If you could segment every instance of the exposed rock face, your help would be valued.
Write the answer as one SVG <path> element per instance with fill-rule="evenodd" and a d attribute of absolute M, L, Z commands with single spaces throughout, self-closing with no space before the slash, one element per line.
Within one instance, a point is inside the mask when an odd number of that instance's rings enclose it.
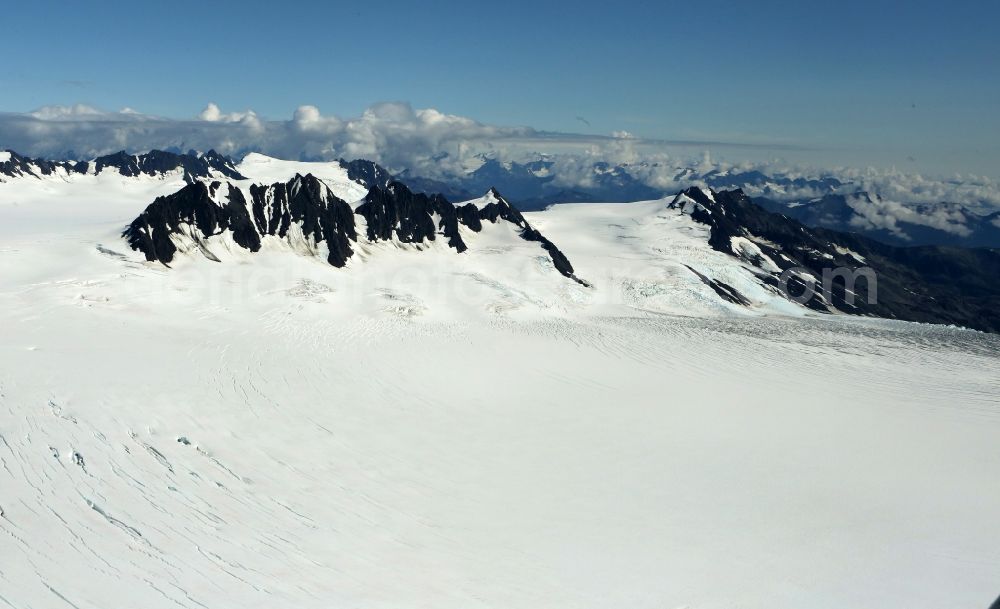
<path fill-rule="evenodd" d="M 708 277 L 690 266 L 684 265 L 706 285 L 713 289 L 719 297 L 733 304 L 748 306 L 753 303 L 749 300 L 733 287 L 728 284 L 717 279 Z"/>
<path fill-rule="evenodd" d="M 201 156 L 182 154 L 154 150 L 142 155 L 128 155 L 124 151 L 98 158 L 93 161 L 97 174 L 109 167 L 114 167 L 124 176 L 137 176 L 141 174 L 155 176 L 183 168 L 186 180 L 191 181 L 195 178 L 211 178 L 213 169 L 224 177 L 232 179 L 244 179 L 235 168 L 230 160 L 212 150 Z"/>
<path fill-rule="evenodd" d="M 566 256 L 550 241 L 529 225 L 521 213 L 492 188 L 483 199 L 488 202 L 481 207 L 471 202 L 457 207 L 438 194 L 429 196 L 412 192 L 400 182 L 392 182 L 386 189 L 372 188 L 362 205 L 355 212 L 365 217 L 368 225 L 368 239 L 372 241 L 387 240 L 394 237 L 406 243 L 433 241 L 438 231 L 448 239 L 448 245 L 458 252 L 464 252 L 468 247 L 461 235 L 459 225 L 464 226 L 475 232 L 483 231 L 483 221 L 495 224 L 502 221 L 511 223 L 520 229 L 520 236 L 527 241 L 538 242 L 549 255 L 556 269 L 562 274 L 584 285 L 590 285 L 575 276 L 573 267 Z"/>
<path fill-rule="evenodd" d="M 479 220 L 486 220 L 495 223 L 501 219 L 506 220 L 523 228 L 528 227 L 528 224 L 521 213 L 504 198 L 500 194 L 495 188 L 491 188 L 483 199 L 489 201 L 479 209 Z M 468 207 L 472 204 L 467 204 L 463 207 Z"/>
<path fill-rule="evenodd" d="M 340 158 L 339 163 L 347 172 L 349 179 L 368 187 L 386 188 L 391 182 L 395 181 L 394 177 L 382 166 L 374 162 L 362 159 L 358 159 L 351 161 L 346 161 Z"/>
<path fill-rule="evenodd" d="M 296 177 L 285 185 L 280 183 L 269 186 L 251 186 L 249 203 L 242 190 L 228 183 L 212 182 L 196 182 L 188 185 L 175 194 L 158 198 L 123 232 L 123 236 L 134 250 L 143 252 L 147 260 L 169 264 L 178 250 L 172 236 L 183 235 L 198 243 L 229 230 L 236 244 L 253 252 L 260 251 L 262 235 L 272 235 L 288 239 L 291 225 L 296 225 L 310 245 L 326 242 L 329 250 L 328 263 L 341 268 L 353 253 L 351 243 L 357 240 L 353 214 L 349 205 L 332 194 L 318 179 L 310 175 Z"/>
<path fill-rule="evenodd" d="M 228 182 L 194 182 L 175 194 L 156 199 L 122 234 L 132 248 L 143 253 L 148 260 L 170 264 L 178 250 L 177 241 L 189 240 L 199 247 L 211 237 L 229 233 L 236 244 L 252 252 L 260 250 L 262 236 L 271 235 L 290 242 L 295 239 L 304 240 L 303 246 L 312 249 L 324 242 L 328 249 L 327 260 L 332 266 L 343 267 L 354 252 L 352 245 L 359 240 L 354 214 L 365 218 L 366 230 L 362 238 L 372 242 L 395 240 L 415 244 L 434 242 L 441 235 L 458 254 L 469 249 L 460 230 L 463 226 L 474 232 L 483 231 L 485 223 L 509 222 L 515 226 L 524 240 L 538 243 L 545 250 L 560 273 L 584 285 L 590 285 L 575 276 L 571 263 L 553 243 L 528 224 L 520 212 L 493 189 L 481 201 L 487 202 L 481 207 L 471 203 L 457 207 L 441 196 L 412 193 L 403 183 L 391 182 L 384 188 L 373 186 L 355 210 L 336 196 L 316 177 L 299 175 L 287 183 L 249 186 L 246 191 Z M 211 257 L 207 247 L 201 250 Z"/>
<path fill-rule="evenodd" d="M 491 188 L 484 198 L 488 202 L 481 208 L 470 202 L 458 208 L 457 213 L 460 222 L 476 232 L 482 231 L 482 221 L 488 221 L 494 224 L 502 220 L 512 223 L 521 229 L 521 237 L 527 241 L 539 242 L 541 246 L 549 255 L 556 269 L 562 274 L 585 286 L 590 287 L 589 283 L 577 277 L 572 265 L 566 256 L 550 241 L 528 223 L 520 212 L 505 199 L 495 188 Z"/>
<path fill-rule="evenodd" d="M 923 322 L 953 324 L 994 332 L 1000 331 L 1000 250 L 935 246 L 895 247 L 855 234 L 808 228 L 794 219 L 767 211 L 753 203 L 741 190 L 714 192 L 692 187 L 679 195 L 668 205 L 710 227 L 709 243 L 714 249 L 742 259 L 754 266 L 759 277 L 766 284 L 800 298 L 812 287 L 816 292 L 802 303 L 811 309 Z M 876 281 L 865 278 L 869 271 Z"/>
<path fill-rule="evenodd" d="M 188 225 L 204 236 L 219 234 L 229 226 L 229 213 L 212 198 L 211 193 L 220 188 L 220 183 L 214 182 L 210 185 L 200 182 L 187 185 L 175 194 L 158 198 L 122 233 L 133 250 L 142 251 L 148 261 L 157 260 L 165 264 L 172 261 L 177 248 L 170 236 L 180 232 L 182 225 Z"/>
<path fill-rule="evenodd" d="M 598 161 L 583 170 L 587 172 L 587 185 L 569 186 L 558 178 L 558 165 L 543 157 L 526 163 L 506 163 L 483 157 L 483 164 L 473 172 L 428 178 L 404 169 L 391 178 L 383 168 L 369 161 L 351 161 L 349 174 L 368 186 L 384 186 L 393 180 L 403 182 L 414 192 L 441 193 L 452 201 L 469 200 L 490 186 L 498 187 L 522 211 L 541 210 L 555 203 L 594 202 L 622 202 L 659 199 L 666 194 L 650 182 L 649 175 L 668 176 L 675 184 L 702 183 L 716 191 L 741 189 L 752 194 L 753 201 L 769 211 L 789 216 L 808 226 L 861 234 L 892 245 L 950 245 L 962 247 L 1000 247 L 1000 213 L 990 207 L 982 208 L 974 201 L 919 204 L 902 201 L 892 204 L 906 207 L 912 213 L 886 218 L 880 210 L 885 204 L 876 193 L 857 189 L 851 192 L 852 184 L 832 176 L 806 177 L 764 173 L 757 170 L 740 171 L 713 169 L 707 171 L 642 162 L 616 165 Z M 799 198 L 789 193 L 802 193 Z"/>
<path fill-rule="evenodd" d="M 50 161 L 42 159 L 34 159 L 22 156 L 11 150 L 5 150 L 9 155 L 8 159 L 0 164 L 0 175 L 8 177 L 34 176 L 39 177 L 50 175 L 61 169 L 69 173 L 83 172 L 87 168 L 85 163 Z M 77 169 L 82 165 L 82 171 Z"/>
<path fill-rule="evenodd" d="M 51 161 L 24 157 L 10 150 L 10 159 L 0 164 L 0 174 L 9 177 L 18 177 L 29 176 L 39 177 L 51 175 L 61 170 L 68 174 L 100 173 L 109 168 L 115 168 L 122 176 L 131 177 L 142 175 L 155 176 L 182 169 L 186 181 L 191 182 L 199 178 L 222 177 L 232 179 L 245 179 L 236 169 L 231 159 L 223 156 L 212 150 L 202 155 L 193 153 L 183 154 L 154 150 L 148 153 L 137 155 L 131 155 L 121 152 L 96 158 L 92 161 Z"/>
<path fill-rule="evenodd" d="M 421 243 L 427 241 L 434 241 L 437 230 L 433 214 L 441 214 L 443 208 L 455 209 L 449 202 L 437 195 L 430 196 L 413 193 L 401 183 L 393 182 L 386 188 L 372 187 L 362 204 L 354 211 L 365 218 L 367 223 L 367 238 L 371 241 L 385 241 L 395 238 L 404 243 Z M 467 248 L 455 229 L 455 236 L 458 240 L 457 244 L 450 244 L 461 252 Z"/>
<path fill-rule="evenodd" d="M 298 225 L 304 237 L 317 244 L 326 241 L 329 250 L 328 261 L 333 266 L 342 267 L 353 253 L 350 243 L 358 241 L 353 213 L 349 205 L 334 195 L 314 175 L 298 176 L 288 183 L 265 186 L 254 185 L 250 187 L 254 223 L 253 227 L 259 235 L 274 235 L 286 239 L 291 225 Z"/>

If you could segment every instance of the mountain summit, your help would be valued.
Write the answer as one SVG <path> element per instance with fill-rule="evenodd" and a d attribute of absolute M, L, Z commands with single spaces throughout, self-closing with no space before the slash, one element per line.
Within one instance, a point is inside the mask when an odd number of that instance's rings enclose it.
<path fill-rule="evenodd" d="M 234 182 L 200 181 L 187 185 L 177 193 L 157 198 L 121 234 L 134 250 L 142 252 L 148 261 L 158 261 L 168 266 L 178 253 L 197 251 L 214 261 L 219 259 L 211 250 L 220 240 L 252 252 L 260 251 L 264 239 L 277 238 L 294 249 L 322 256 L 334 267 L 343 267 L 354 254 L 356 244 L 386 242 L 413 245 L 431 244 L 442 237 L 449 248 L 460 254 L 468 249 L 467 239 L 491 225 L 506 224 L 524 241 L 538 243 L 559 273 L 584 285 L 589 285 L 577 277 L 569 260 L 553 243 L 530 225 L 520 212 L 493 188 L 480 199 L 455 206 L 442 196 L 413 193 L 401 182 L 391 182 L 384 187 L 372 186 L 362 201 L 354 209 L 316 176 L 299 174 L 286 183 L 244 185 Z"/>
<path fill-rule="evenodd" d="M 708 244 L 714 249 L 740 259 L 751 265 L 762 283 L 780 290 L 795 300 L 814 310 L 916 321 L 962 325 L 992 332 L 1000 332 L 1000 288 L 995 281 L 1000 275 L 1000 254 L 997 250 L 940 246 L 896 247 L 859 235 L 809 227 L 789 217 L 769 212 L 756 204 L 740 190 L 725 191 L 691 188 L 677 195 L 667 206 L 710 228 Z"/>
<path fill-rule="evenodd" d="M 7 178 L 61 176 L 80 174 L 98 175 L 110 169 L 125 177 L 148 176 L 160 176 L 179 170 L 183 171 L 185 180 L 191 182 L 197 179 L 219 177 L 234 179 L 245 179 L 236 169 L 232 160 L 212 150 L 200 155 L 192 151 L 185 154 L 155 150 L 143 154 L 131 155 L 123 151 L 99 157 L 89 161 L 52 161 L 23 157 L 10 149 L 2 153 L 6 158 L 0 157 L 0 175 Z"/>

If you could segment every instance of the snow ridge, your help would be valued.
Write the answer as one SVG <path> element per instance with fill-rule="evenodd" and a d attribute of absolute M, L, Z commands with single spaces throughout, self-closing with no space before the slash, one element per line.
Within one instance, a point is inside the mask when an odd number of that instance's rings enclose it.
<path fill-rule="evenodd" d="M 709 228 L 708 244 L 713 249 L 739 259 L 752 269 L 760 284 L 791 300 L 816 311 L 961 325 L 994 332 L 1000 331 L 1000 314 L 994 313 L 1000 301 L 1000 292 L 992 278 L 1000 275 L 1000 254 L 996 250 L 950 248 L 930 246 L 906 248 L 887 245 L 859 235 L 809 228 L 789 217 L 769 212 L 755 204 L 741 190 L 717 191 L 690 187 L 677 196 L 666 206 Z M 727 285 L 719 296 L 739 302 L 745 298 Z"/>
<path fill-rule="evenodd" d="M 471 202 L 457 207 L 441 196 L 413 193 L 402 183 L 392 182 L 384 188 L 373 186 L 355 209 L 335 193 L 330 184 L 311 174 L 296 175 L 291 181 L 265 185 L 215 181 L 190 183 L 177 193 L 157 198 L 121 233 L 131 248 L 144 254 L 148 261 L 157 261 L 169 266 L 178 252 L 197 251 L 212 259 L 210 239 L 227 234 L 238 247 L 254 252 L 259 251 L 265 237 L 276 237 L 287 242 L 297 250 L 317 254 L 321 243 L 326 245 L 327 261 L 335 267 L 343 267 L 354 254 L 354 246 L 361 240 L 369 243 L 392 241 L 404 244 L 426 244 L 444 236 L 449 248 L 461 253 L 469 249 L 463 231 L 475 234 L 484 230 L 484 224 L 510 223 L 523 241 L 538 242 L 559 273 L 583 285 L 590 285 L 576 276 L 569 260 L 555 245 L 527 222 L 517 210 L 493 188 L 482 198 L 490 202 L 480 207 Z M 356 215 L 364 222 L 364 236 L 358 234 Z"/>
<path fill-rule="evenodd" d="M 201 155 L 191 152 L 184 154 L 155 150 L 140 155 L 130 155 L 124 151 L 99 157 L 90 161 L 51 161 L 24 157 L 10 150 L 0 153 L 0 181 L 21 178 L 64 178 L 74 175 L 99 175 L 109 170 L 125 177 L 160 177 L 173 172 L 183 172 L 185 181 L 191 182 L 197 179 L 223 178 L 234 179 L 246 179 L 237 170 L 231 159 L 211 150 Z"/>

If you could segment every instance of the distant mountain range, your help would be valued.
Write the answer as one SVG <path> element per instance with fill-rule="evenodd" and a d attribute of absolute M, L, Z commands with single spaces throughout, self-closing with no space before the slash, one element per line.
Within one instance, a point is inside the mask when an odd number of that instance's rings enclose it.
<path fill-rule="evenodd" d="M 740 190 L 719 191 L 691 188 L 676 196 L 669 206 L 691 216 L 693 220 L 710 227 L 709 245 L 714 249 L 743 259 L 755 267 L 762 282 L 781 289 L 793 299 L 815 310 L 916 321 L 962 325 L 1000 333 L 1000 251 L 994 249 L 941 246 L 891 246 L 864 236 L 821 228 L 810 229 L 789 216 L 769 212 L 755 203 Z M 737 303 L 746 304 L 746 298 L 736 289 L 725 284 L 712 286 L 720 296 Z"/>
<path fill-rule="evenodd" d="M 354 254 L 358 243 L 398 242 L 404 244 L 431 244 L 439 236 L 458 254 L 469 248 L 459 226 L 479 234 L 485 225 L 508 224 L 522 240 L 536 243 L 548 256 L 559 273 L 584 285 L 589 285 L 575 276 L 573 266 L 559 249 L 526 221 L 494 188 L 481 198 L 456 206 L 440 195 L 415 194 L 400 182 L 370 185 L 367 195 L 353 206 L 336 195 L 324 181 L 308 174 L 295 176 L 286 183 L 241 185 L 231 182 L 195 181 L 173 194 L 156 199 L 121 234 L 134 250 L 142 252 L 148 261 L 170 264 L 178 253 L 198 252 L 213 260 L 218 260 L 211 251 L 212 239 L 228 238 L 237 246 L 252 252 L 260 251 L 263 237 L 270 236 L 283 240 L 295 250 L 324 256 L 331 266 L 343 267 Z"/>
<path fill-rule="evenodd" d="M 459 196 L 494 186 L 506 193 L 524 210 L 542 209 L 554 203 L 581 202 L 620 202 L 655 199 L 664 196 L 664 191 L 648 186 L 631 174 L 626 166 L 614 166 L 601 162 L 593 164 L 591 182 L 586 189 L 561 187 L 556 179 L 555 162 L 543 158 L 529 163 L 505 162 L 483 156 L 481 165 L 467 174 L 434 180 L 412 175 L 409 171 L 403 171 L 397 177 L 417 191 L 432 190 Z"/>
<path fill-rule="evenodd" d="M 670 188 L 656 187 L 642 177 L 658 166 L 642 163 L 613 165 L 595 161 L 577 181 L 588 185 L 569 188 L 559 185 L 557 164 L 544 158 L 530 163 L 502 162 L 484 156 L 479 167 L 465 174 L 442 179 L 428 179 L 402 172 L 397 177 L 417 192 L 439 192 L 454 198 L 464 198 L 493 186 L 504 192 L 523 210 L 543 209 L 554 203 L 581 202 L 623 202 L 655 199 L 674 194 L 680 185 L 701 185 L 716 190 L 742 190 L 766 209 L 792 217 L 809 226 L 858 233 L 886 243 L 898 245 L 951 245 L 975 247 L 1000 247 L 1000 211 L 980 213 L 974 209 L 978 205 L 947 202 L 932 205 L 883 200 L 878 194 L 867 192 L 835 177 L 808 178 L 766 174 L 759 171 L 725 171 L 710 169 L 702 172 L 692 168 L 678 168 L 671 175 Z"/>
<path fill-rule="evenodd" d="M 975 213 L 963 205 L 944 202 L 935 205 L 921 204 L 904 205 L 891 203 L 872 193 L 860 191 L 852 194 L 828 194 L 822 197 L 803 201 L 780 202 L 766 197 L 755 197 L 754 201 L 770 211 L 784 214 L 809 226 L 826 228 L 841 231 L 859 233 L 885 243 L 899 245 L 944 245 L 968 247 L 1000 247 L 1000 211 L 987 215 Z"/>
<path fill-rule="evenodd" d="M 154 176 L 177 170 L 183 170 L 185 179 L 191 182 L 195 179 L 219 176 L 236 179 L 244 179 L 235 168 L 233 160 L 212 150 L 200 155 L 194 151 L 184 154 L 154 150 L 147 153 L 136 155 L 127 154 L 123 151 L 114 154 L 98 157 L 90 161 L 53 161 L 24 157 L 12 150 L 0 152 L 0 178 L 39 177 L 80 174 L 99 174 L 111 167 L 126 178 L 141 175 Z"/>
<path fill-rule="evenodd" d="M 321 258 L 336 268 L 391 248 L 461 254 L 470 249 L 504 254 L 491 260 L 503 266 L 538 265 L 544 284 L 556 278 L 546 268 L 589 289 L 621 289 L 617 283 L 598 285 L 581 278 L 597 272 L 593 266 L 580 269 L 569 262 L 575 250 L 562 250 L 527 220 L 516 205 L 491 184 L 478 198 L 465 191 L 494 179 L 511 186 L 523 199 L 552 181 L 542 175 L 553 167 L 484 163 L 461 185 L 442 188 L 445 194 L 419 192 L 441 183 L 391 173 L 374 162 L 362 160 L 316 163 L 285 161 L 251 153 L 238 164 L 216 153 L 182 154 L 158 151 L 137 155 L 120 153 L 84 162 L 56 162 L 26 158 L 9 151 L 0 156 L 0 179 L 16 190 L 58 181 L 90 201 L 129 182 L 171 189 L 151 202 L 121 232 L 128 245 L 149 261 L 171 266 L 180 255 L 200 255 L 218 262 L 238 249 L 252 253 L 274 247 Z M 901 207 L 864 193 L 841 195 L 833 193 L 801 203 L 780 202 L 764 197 L 752 198 L 739 188 L 690 187 L 670 197 L 659 197 L 633 177 L 626 167 L 596 164 L 594 182 L 602 193 L 627 193 L 649 202 L 631 205 L 592 205 L 613 219 L 620 208 L 622 217 L 612 225 L 647 227 L 598 247 L 597 260 L 616 260 L 624 240 L 650 241 L 641 251 L 697 278 L 714 297 L 741 309 L 771 308 L 775 299 L 797 303 L 815 311 L 957 325 L 1000 333 L 1000 249 L 956 245 L 991 243 L 996 237 L 996 215 L 980 217 L 954 205 Z M 727 187 L 750 180 L 748 188 L 760 191 L 763 174 L 715 174 L 708 178 Z M 662 245 L 654 245 L 663 214 L 686 217 Z M 800 187 L 836 189 L 844 186 L 832 180 L 802 185 L 777 181 L 768 188 Z M 553 227 L 546 212 L 538 213 L 547 231 Z M 690 251 L 680 244 L 701 233 Z M 570 208 L 585 216 L 590 204 Z M 943 241 L 947 244 L 912 245 L 916 242 Z M 610 278 L 618 272 L 601 267 Z"/>
<path fill-rule="evenodd" d="M 975 202 L 943 202 L 932 204 L 889 200 L 832 176 L 810 178 L 766 174 L 756 170 L 741 171 L 701 170 L 689 167 L 666 168 L 654 163 L 628 163 L 613 165 L 601 161 L 573 169 L 577 174 L 572 181 L 560 175 L 560 165 L 546 156 L 524 163 L 502 161 L 481 155 L 477 167 L 464 173 L 432 178 L 418 175 L 408 169 L 392 172 L 376 163 L 364 160 L 338 161 L 354 180 L 385 186 L 396 180 L 416 193 L 439 194 L 452 201 L 469 200 L 495 187 L 522 211 L 539 210 L 556 203 L 597 202 L 625 202 L 669 197 L 685 186 L 703 186 L 716 190 L 740 189 L 764 208 L 796 219 L 808 226 L 861 234 L 881 242 L 896 245 L 943 245 L 977 247 L 1000 247 L 1000 210 L 985 211 Z M 210 150 L 205 154 L 156 151 L 135 155 L 121 152 L 87 161 L 54 161 L 26 158 L 12 151 L 0 152 L 0 178 L 35 175 L 98 173 L 111 166 L 126 176 L 183 169 L 187 181 L 211 176 L 240 180 L 235 161 Z M 664 171 L 671 176 L 667 187 L 650 183 L 652 174 L 662 175 Z"/>

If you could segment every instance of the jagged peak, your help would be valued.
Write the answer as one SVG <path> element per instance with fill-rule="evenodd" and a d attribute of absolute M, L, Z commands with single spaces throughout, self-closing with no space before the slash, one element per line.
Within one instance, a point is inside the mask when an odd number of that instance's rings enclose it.
<path fill-rule="evenodd" d="M 367 241 L 394 241 L 417 244 L 437 241 L 442 236 L 458 254 L 468 250 L 460 226 L 479 234 L 485 223 L 508 222 L 516 227 L 521 239 L 539 244 L 548 254 L 557 272 L 584 285 L 588 283 L 576 277 L 568 259 L 555 245 L 527 223 L 521 214 L 493 188 L 485 196 L 491 203 L 481 208 L 466 204 L 459 208 L 440 195 L 415 194 L 401 182 L 392 182 L 384 188 L 372 186 L 362 204 L 355 209 L 334 194 L 322 180 L 310 173 L 296 173 L 290 181 L 267 184 L 239 185 L 226 181 L 198 181 L 189 184 L 175 194 L 157 198 L 122 234 L 132 248 L 143 252 L 148 260 L 169 264 L 178 251 L 200 251 L 209 257 L 208 240 L 224 233 L 230 234 L 237 245 L 251 251 L 258 251 L 267 236 L 293 241 L 300 238 L 287 230 L 296 223 L 307 240 L 305 249 L 312 251 L 322 240 L 329 244 L 328 262 L 342 267 L 353 254 L 352 244 L 359 240 L 354 215 L 364 217 Z M 192 239 L 198 247 L 191 248 Z"/>
<path fill-rule="evenodd" d="M 409 188 L 403 183 L 398 181 L 390 181 L 384 189 L 394 195 L 401 194 L 412 194 Z M 369 190 L 384 190 L 377 186 L 372 186 Z"/>
<path fill-rule="evenodd" d="M 365 159 L 356 159 L 349 162 L 342 158 L 337 161 L 342 168 L 346 171 L 349 179 L 369 188 L 374 186 L 385 187 L 396 180 L 392 173 L 384 167 L 373 161 Z"/>
<path fill-rule="evenodd" d="M 311 173 L 302 174 L 297 172 L 294 177 L 285 184 L 288 189 L 293 195 L 297 195 L 300 191 L 304 190 L 317 196 L 324 203 L 328 202 L 332 199 L 342 202 L 342 199 L 336 195 L 325 181 Z M 281 183 L 277 183 L 265 187 L 267 188 L 273 188 Z"/>
<path fill-rule="evenodd" d="M 124 149 L 119 151 L 99 156 L 94 159 L 95 161 L 105 159 L 114 159 L 137 158 L 137 155 L 129 155 Z M 164 152 L 157 149 L 153 149 L 146 154 L 152 154 Z"/>
<path fill-rule="evenodd" d="M 494 186 L 491 186 L 489 190 L 485 196 L 493 198 L 497 203 L 501 202 L 507 204 L 509 204 Z"/>
<path fill-rule="evenodd" d="M 25 157 L 12 150 L 6 151 L 5 158 L 0 158 L 0 173 L 9 177 L 31 176 L 39 178 L 61 171 L 67 174 L 98 174 L 112 167 L 125 177 L 136 177 L 140 175 L 157 176 L 181 169 L 187 182 L 200 178 L 214 178 L 219 176 L 235 179 L 245 179 L 236 169 L 231 160 L 214 151 L 201 155 L 153 149 L 145 153 L 131 154 L 124 150 L 97 157 L 89 161 L 53 161 Z"/>
<path fill-rule="evenodd" d="M 677 194 L 668 205 L 667 207 L 671 209 L 677 209 L 683 214 L 692 215 L 700 212 L 711 214 L 710 207 L 714 197 L 711 199 L 699 188 L 691 187 Z"/>
<path fill-rule="evenodd" d="M 227 156 L 223 155 L 217 151 L 213 148 L 211 148 L 206 152 L 199 154 L 200 158 L 211 159 L 218 159 L 226 161 L 232 164 L 232 159 Z"/>
<path fill-rule="evenodd" d="M 83 173 L 86 169 L 86 163 L 82 163 L 67 161 L 50 161 L 43 159 L 37 159 L 24 156 L 11 149 L 7 149 L 2 154 L 7 158 L 0 158 L 0 178 L 1 182 L 5 176 L 14 178 L 28 176 L 40 179 L 44 176 L 51 175 L 61 169 L 67 173 L 74 172 Z"/>
<path fill-rule="evenodd" d="M 668 205 L 668 208 L 677 209 L 686 214 L 706 213 L 711 214 L 718 211 L 724 214 L 727 213 L 727 205 L 746 201 L 748 199 L 742 189 L 723 190 L 719 191 L 706 187 L 694 186 L 683 190 L 674 197 Z"/>
<path fill-rule="evenodd" d="M 491 205 L 500 206 L 498 207 L 513 209 L 513 207 L 499 192 L 495 187 L 491 187 L 483 196 L 456 204 L 456 206 L 460 206 L 471 205 L 481 210 Z"/>

